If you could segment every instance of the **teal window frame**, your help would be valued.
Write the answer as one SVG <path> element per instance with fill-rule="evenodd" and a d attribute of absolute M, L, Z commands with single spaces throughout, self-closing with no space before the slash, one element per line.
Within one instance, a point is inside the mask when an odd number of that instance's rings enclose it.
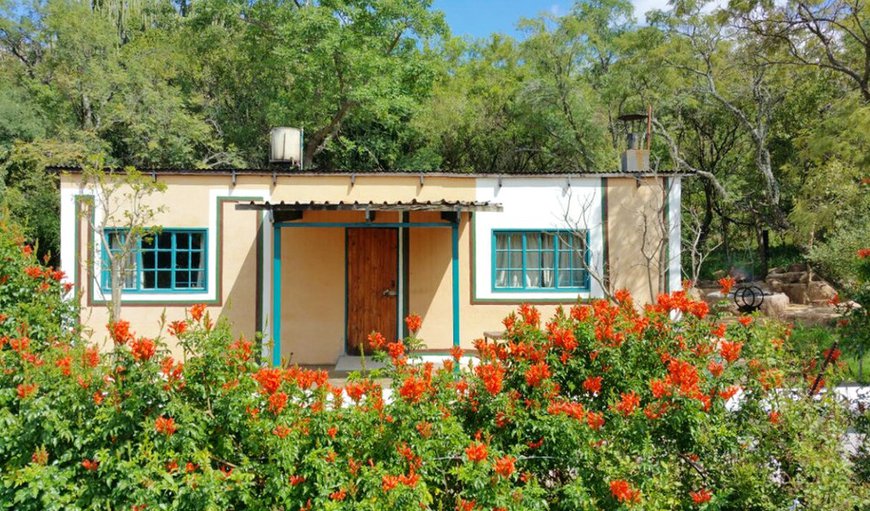
<path fill-rule="evenodd" d="M 199 293 L 208 292 L 208 230 L 204 228 L 161 228 L 157 233 L 151 234 L 145 237 L 154 238 L 164 234 L 172 234 L 170 247 L 142 247 L 143 238 L 139 239 L 133 256 L 135 257 L 134 286 L 122 287 L 122 293 L 146 294 L 181 293 Z M 108 266 L 108 246 L 102 246 L 102 262 L 100 283 L 103 293 L 111 292 L 111 270 Z M 201 282 L 203 286 L 194 286 L 180 287 L 176 279 L 179 272 L 188 272 L 189 282 L 193 280 L 189 276 L 194 272 L 202 272 Z M 201 248 L 195 249 L 191 248 L 190 239 L 187 248 L 178 248 L 179 235 L 198 234 L 202 236 Z M 186 253 L 189 261 L 191 256 L 195 253 L 200 253 L 201 269 L 192 268 L 189 264 L 185 267 L 177 267 L 179 253 Z M 159 252 L 170 252 L 170 267 L 161 270 L 157 264 L 156 257 Z M 145 268 L 143 262 L 143 253 L 151 251 L 155 253 L 155 268 Z M 170 273 L 170 286 L 158 287 L 159 279 L 155 273 L 163 271 Z M 156 287 L 150 288 L 143 287 L 145 272 L 155 272 L 154 282 Z M 128 229 L 118 228 L 116 229 L 106 229 L 106 238 L 111 239 L 113 235 L 126 233 Z"/>
<path fill-rule="evenodd" d="M 579 234 L 584 240 L 583 267 L 560 268 L 560 254 L 569 251 L 574 252 L 574 247 L 563 248 L 563 236 L 578 236 L 577 231 L 554 229 L 494 229 L 491 233 L 491 288 L 493 292 L 502 293 L 530 292 L 537 293 L 590 292 L 590 275 L 588 269 L 590 265 L 590 237 L 588 229 Z M 550 287 L 535 287 L 527 285 L 529 272 L 528 255 L 530 250 L 537 250 L 540 255 L 538 264 L 542 266 L 544 250 L 540 248 L 534 249 L 529 248 L 528 240 L 530 236 L 542 236 L 549 235 L 553 236 L 553 247 L 545 251 L 552 251 L 553 261 L 553 273 L 554 285 Z M 521 248 L 507 247 L 508 255 L 512 251 L 522 251 L 521 267 L 505 266 L 505 271 L 519 271 L 521 286 L 497 286 L 497 275 L 500 269 L 497 265 L 497 239 L 499 235 L 513 236 L 517 235 L 521 236 Z M 582 271 L 582 285 L 560 285 L 559 278 L 560 271 Z M 510 264 L 510 254 L 507 262 Z"/>

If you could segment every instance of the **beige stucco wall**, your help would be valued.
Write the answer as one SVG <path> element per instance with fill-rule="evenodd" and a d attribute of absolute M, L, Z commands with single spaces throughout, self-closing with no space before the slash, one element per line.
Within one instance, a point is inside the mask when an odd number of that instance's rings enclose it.
<path fill-rule="evenodd" d="M 425 319 L 419 334 L 429 350 L 449 350 L 453 344 L 452 284 L 452 253 L 450 228 L 411 228 L 409 236 L 409 312 L 419 314 Z M 518 308 L 519 303 L 485 303 L 472 300 L 471 258 L 473 253 L 470 218 L 468 213 L 462 215 L 459 236 L 460 337 L 461 346 L 465 349 L 472 349 L 474 340 L 482 338 L 484 332 L 503 330 L 502 319 Z M 556 304 L 536 304 L 545 319 L 555 314 Z M 420 213 L 412 216 L 412 221 L 438 221 L 438 213 Z"/>
<path fill-rule="evenodd" d="M 221 221 L 217 226 L 217 232 L 209 232 L 209 237 L 218 236 L 219 268 L 208 267 L 208 272 L 216 272 L 216 286 L 220 291 L 207 308 L 213 321 L 224 318 L 231 322 L 234 334 L 253 339 L 258 329 L 256 322 L 257 276 L 257 236 L 260 214 L 252 211 L 237 211 L 234 206 L 238 201 L 225 199 L 212 210 L 209 189 L 226 185 L 226 179 L 219 176 L 198 176 L 193 179 L 182 176 L 160 177 L 168 184 L 165 192 L 152 195 L 148 200 L 150 206 L 164 208 L 154 217 L 154 224 L 164 227 L 209 228 L 210 215 L 220 207 Z M 88 262 L 92 256 L 87 246 L 92 240 L 88 222 L 83 218 L 78 218 L 78 247 L 73 248 L 73 252 L 78 251 L 79 266 L 74 272 L 80 291 L 82 309 L 81 320 L 91 340 L 110 350 L 111 344 L 107 338 L 108 304 L 92 298 L 93 274 L 88 272 Z M 180 349 L 161 323 L 164 318 L 166 323 L 183 318 L 189 306 L 199 301 L 148 303 L 137 303 L 136 296 L 132 295 L 122 303 L 122 318 L 130 322 L 136 334 L 152 338 L 162 336 L 175 356 L 181 356 Z M 61 192 L 78 192 L 80 187 L 78 175 L 61 176 Z M 238 190 L 256 189 L 257 183 L 249 183 Z M 123 197 L 123 189 L 115 197 Z"/>
<path fill-rule="evenodd" d="M 281 350 L 283 359 L 308 364 L 326 364 L 334 362 L 344 351 L 345 320 L 345 231 L 339 228 L 299 228 L 282 230 L 282 335 Z"/>
<path fill-rule="evenodd" d="M 409 280 L 406 284 L 408 291 L 408 313 L 421 315 L 425 319 L 418 336 L 425 341 L 430 349 L 449 348 L 452 342 L 452 269 L 451 228 L 410 228 L 408 235 L 408 268 Z M 410 217 L 412 222 L 440 222 L 439 213 L 412 213 Z"/>
<path fill-rule="evenodd" d="M 347 202 L 359 201 L 364 202 L 405 201 L 474 200 L 475 194 L 475 179 L 460 177 L 425 177 L 421 183 L 419 176 L 356 176 L 352 181 L 351 176 L 326 176 L 280 176 L 272 195 L 272 202 L 342 201 Z"/>
<path fill-rule="evenodd" d="M 658 249 L 662 247 L 661 240 L 666 231 L 663 222 L 663 210 L 664 190 L 663 179 L 609 178 L 607 184 L 607 234 L 610 266 L 609 273 L 612 289 L 628 289 L 639 303 L 646 303 L 654 300 L 660 291 L 664 291 L 663 284 L 658 268 L 660 258 Z M 648 273 L 649 261 L 653 268 Z M 649 290 L 652 285 L 652 296 Z"/>
<path fill-rule="evenodd" d="M 271 202 L 346 201 L 475 200 L 475 179 L 458 177 L 426 177 L 421 185 L 419 176 L 357 176 L 352 184 L 350 176 L 280 176 L 275 187 L 270 176 L 239 176 L 234 188 L 228 175 L 159 176 L 167 185 L 167 192 L 153 197 L 154 205 L 165 204 L 166 211 L 158 215 L 155 222 L 166 227 L 208 227 L 216 189 L 229 190 L 238 195 L 268 192 Z M 345 232 L 343 228 L 291 228 L 282 230 L 282 357 L 304 364 L 332 364 L 345 351 Z M 429 349 L 446 350 L 452 346 L 452 293 L 451 232 L 449 228 L 411 228 L 407 240 L 409 254 L 408 313 L 418 313 L 425 318 L 420 334 Z M 607 240 L 610 262 L 610 275 L 614 288 L 627 287 L 639 301 L 650 300 L 645 263 L 641 250 L 643 210 L 649 218 L 659 211 L 663 194 L 660 180 L 610 177 L 607 181 Z M 236 211 L 232 202 L 222 204 L 220 297 L 209 309 L 213 317 L 225 317 L 233 322 L 235 331 L 252 339 L 256 330 L 257 252 L 257 224 L 260 214 L 252 211 Z M 465 349 L 485 331 L 502 329 L 501 320 L 517 308 L 520 303 L 474 300 L 472 296 L 472 239 L 470 214 L 464 213 L 460 226 L 459 252 L 460 296 L 460 338 Z M 141 335 L 158 336 L 161 313 L 170 321 L 184 317 L 187 304 L 126 304 L 122 313 Z M 94 331 L 94 339 L 105 340 L 106 306 L 84 307 L 82 321 Z M 304 221 L 363 221 L 362 212 L 305 212 Z M 80 222 L 79 252 L 82 263 L 87 259 L 86 223 Z M 557 304 L 543 300 L 536 304 L 545 320 L 554 314 Z M 412 221 L 440 221 L 439 213 L 411 213 Z M 78 176 L 62 177 L 61 190 L 78 189 Z M 398 213 L 378 213 L 376 222 L 399 221 Z M 89 292 L 87 278 L 79 278 L 85 293 Z M 267 221 L 263 235 L 268 239 L 271 227 Z M 272 254 L 263 254 L 267 268 Z M 654 275 L 653 287 L 658 290 L 658 278 Z M 263 314 L 268 318 L 270 311 L 267 303 Z M 272 282 L 263 282 L 267 292 Z"/>

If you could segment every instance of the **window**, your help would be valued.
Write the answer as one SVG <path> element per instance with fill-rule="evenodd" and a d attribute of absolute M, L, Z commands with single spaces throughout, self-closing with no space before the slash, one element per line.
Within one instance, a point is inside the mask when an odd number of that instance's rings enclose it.
<path fill-rule="evenodd" d="M 158 233 L 138 239 L 137 248 L 127 256 L 123 282 L 123 290 L 148 292 L 159 291 L 204 291 L 206 287 L 206 230 L 163 229 Z M 126 231 L 118 229 L 107 232 L 110 250 L 117 253 L 126 236 Z M 109 261 L 104 252 L 102 275 L 102 285 L 105 291 L 111 290 L 111 270 Z"/>
<path fill-rule="evenodd" d="M 493 290 L 538 290 L 542 291 L 575 290 L 584 290 L 589 288 L 588 272 L 586 271 L 587 251 L 587 233 L 570 231 L 493 231 L 494 258 L 493 263 Z"/>

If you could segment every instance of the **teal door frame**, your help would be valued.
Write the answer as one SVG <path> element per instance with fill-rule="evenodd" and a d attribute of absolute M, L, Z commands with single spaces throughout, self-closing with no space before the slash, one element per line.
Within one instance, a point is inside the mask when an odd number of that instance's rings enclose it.
<path fill-rule="evenodd" d="M 452 290 L 452 306 L 453 346 L 460 346 L 459 261 L 459 226 L 461 218 L 458 212 L 454 219 L 448 222 L 299 222 L 273 222 L 272 296 L 272 365 L 281 366 L 281 313 L 282 305 L 281 294 L 282 284 L 281 263 L 282 247 L 281 230 L 285 228 L 398 228 L 451 228 Z"/>

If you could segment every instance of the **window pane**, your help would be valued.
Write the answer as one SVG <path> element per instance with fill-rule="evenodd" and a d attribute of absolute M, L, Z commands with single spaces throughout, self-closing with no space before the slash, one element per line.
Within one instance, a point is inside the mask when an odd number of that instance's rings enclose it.
<path fill-rule="evenodd" d="M 204 277 L 205 273 L 204 271 L 191 271 L 190 274 L 191 287 L 201 288 L 205 287 Z"/>
<path fill-rule="evenodd" d="M 573 258 L 572 269 L 578 269 L 585 268 L 584 262 L 585 254 L 578 251 L 573 252 Z"/>
<path fill-rule="evenodd" d="M 190 248 L 196 250 L 204 250 L 204 245 L 203 241 L 204 239 L 204 233 L 197 232 L 195 233 L 190 233 Z"/>
<path fill-rule="evenodd" d="M 556 238 L 557 235 L 552 233 L 545 233 L 541 235 L 541 246 L 543 250 L 553 251 Z"/>
<path fill-rule="evenodd" d="M 510 239 L 509 235 L 502 233 L 495 233 L 495 268 L 493 268 L 494 274 L 494 286 L 498 288 L 508 287 L 509 283 L 508 273 L 506 269 L 509 263 L 510 254 L 509 250 L 510 246 Z"/>
<path fill-rule="evenodd" d="M 520 250 L 515 251 L 513 249 L 510 253 L 510 260 L 509 264 L 510 268 L 515 269 L 522 269 L 522 251 Z"/>
<path fill-rule="evenodd" d="M 496 251 L 495 265 L 496 269 L 503 269 L 507 266 L 508 262 L 508 252 L 504 251 L 500 251 Z"/>
<path fill-rule="evenodd" d="M 205 260 L 201 252 L 192 252 L 190 255 L 190 269 L 204 269 L 205 265 Z"/>
<path fill-rule="evenodd" d="M 527 268 L 530 270 L 537 269 L 541 269 L 541 253 L 537 250 L 527 252 Z"/>
<path fill-rule="evenodd" d="M 127 255 L 124 259 L 123 265 L 124 269 L 123 287 L 126 289 L 134 289 L 137 287 L 136 282 L 137 269 L 136 265 L 137 261 L 137 254 L 134 252 Z"/>
<path fill-rule="evenodd" d="M 503 269 L 497 269 L 495 275 L 495 287 L 500 288 L 506 287 L 508 279 L 507 275 L 507 271 Z"/>
<path fill-rule="evenodd" d="M 550 270 L 554 269 L 554 253 L 552 249 L 550 249 L 542 253 L 543 268 L 550 269 Z"/>
<path fill-rule="evenodd" d="M 143 289 L 156 289 L 156 272 L 152 271 L 145 271 L 142 275 L 143 280 L 142 285 Z"/>
<path fill-rule="evenodd" d="M 516 288 L 522 287 L 521 276 L 521 271 L 507 271 L 507 283 L 508 281 L 507 287 Z"/>
<path fill-rule="evenodd" d="M 170 232 L 162 232 L 157 235 L 157 248 L 160 249 L 167 250 L 172 249 L 172 239 L 174 236 L 174 234 Z"/>
<path fill-rule="evenodd" d="M 150 250 L 144 250 L 143 248 L 141 255 L 143 269 L 147 270 L 156 269 L 156 259 L 155 252 Z"/>
<path fill-rule="evenodd" d="M 190 248 L 190 233 L 178 233 L 176 236 L 176 249 L 181 250 L 185 250 Z"/>
<path fill-rule="evenodd" d="M 175 261 L 175 268 L 180 270 L 181 269 L 186 269 L 190 268 L 190 253 L 186 251 L 177 251 Z"/>
<path fill-rule="evenodd" d="M 175 284 L 176 288 L 190 288 L 190 272 L 186 271 L 176 271 L 175 280 Z"/>
<path fill-rule="evenodd" d="M 157 288 L 162 289 L 171 289 L 172 285 L 172 271 L 157 271 Z"/>
<path fill-rule="evenodd" d="M 526 287 L 537 288 L 542 287 L 542 273 L 540 269 L 531 269 L 527 271 Z"/>
<path fill-rule="evenodd" d="M 167 251 L 159 250 L 157 253 L 157 269 L 172 269 L 172 251 Z"/>
<path fill-rule="evenodd" d="M 562 270 L 567 270 L 571 269 L 573 261 L 573 253 L 570 251 L 559 251 L 559 268 Z"/>

